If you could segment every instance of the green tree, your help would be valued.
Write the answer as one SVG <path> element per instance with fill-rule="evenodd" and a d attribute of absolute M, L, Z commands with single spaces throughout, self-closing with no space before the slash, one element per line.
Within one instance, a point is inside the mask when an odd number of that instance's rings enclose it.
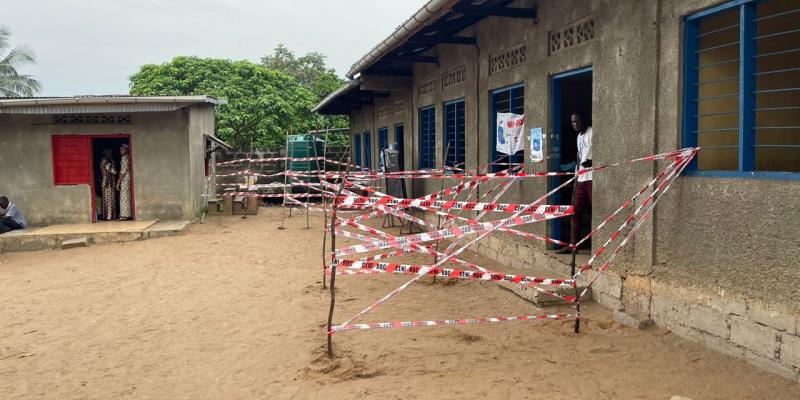
<path fill-rule="evenodd" d="M 330 68 L 326 65 L 326 56 L 318 52 L 311 52 L 299 58 L 283 44 L 279 44 L 274 50 L 272 55 L 265 56 L 261 59 L 262 65 L 268 68 L 282 72 L 292 76 L 301 84 L 313 92 L 319 99 L 323 98 L 335 90 L 344 83 L 344 80 L 338 77 L 334 69 Z"/>
<path fill-rule="evenodd" d="M 320 124 L 319 117 L 310 112 L 316 103 L 316 96 L 289 75 L 246 61 L 237 61 L 191 57 L 176 57 L 170 62 L 158 65 L 151 64 L 142 66 L 139 71 L 130 77 L 130 94 L 135 95 L 208 95 L 226 99 L 228 104 L 216 107 L 217 131 L 222 139 L 241 149 L 249 149 L 251 144 L 261 147 L 284 145 L 287 132 L 302 133 Z"/>
<path fill-rule="evenodd" d="M 33 96 L 39 91 L 41 87 L 40 83 L 29 75 L 20 74 L 17 70 L 18 67 L 28 64 L 35 64 L 35 56 L 33 52 L 29 47 L 22 45 L 12 48 L 10 46 L 11 31 L 8 27 L 0 26 L 0 97 L 16 97 Z"/>
<path fill-rule="evenodd" d="M 310 52 L 301 57 L 296 57 L 295 53 L 282 44 L 278 44 L 271 55 L 266 56 L 261 59 L 262 65 L 271 69 L 283 72 L 294 77 L 301 84 L 315 94 L 317 103 L 344 84 L 344 80 L 337 75 L 334 69 L 327 66 L 326 61 L 326 56 L 318 52 Z M 339 116 L 325 116 L 320 119 L 320 128 L 346 128 L 349 124 L 347 117 Z M 328 137 L 332 142 L 341 143 L 349 143 L 349 134 L 333 134 Z"/>

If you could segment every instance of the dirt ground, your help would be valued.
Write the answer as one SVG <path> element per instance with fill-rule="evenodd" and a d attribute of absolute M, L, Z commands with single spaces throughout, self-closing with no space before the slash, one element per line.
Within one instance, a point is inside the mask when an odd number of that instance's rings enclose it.
<path fill-rule="evenodd" d="M 587 305 L 583 334 L 574 335 L 571 321 L 515 322 L 474 326 L 410 328 L 343 332 L 333 336 L 337 358 L 330 362 L 324 352 L 328 292 L 321 290 L 321 217 L 311 216 L 312 229 L 304 229 L 305 217 L 293 216 L 281 232 L 279 209 L 265 209 L 255 218 L 215 217 L 193 226 L 185 236 L 67 250 L 0 254 L 0 399 L 317 399 L 379 398 L 384 399 L 667 399 L 676 394 L 698 399 L 800 399 L 800 386 L 752 367 L 744 362 L 710 351 L 658 328 L 636 331 L 612 322 L 609 313 L 598 305 Z M 366 322 L 536 314 L 542 311 L 491 282 L 433 282 L 427 277 L 365 317 Z M 341 322 L 410 278 L 406 276 L 339 276 L 336 321 Z"/>

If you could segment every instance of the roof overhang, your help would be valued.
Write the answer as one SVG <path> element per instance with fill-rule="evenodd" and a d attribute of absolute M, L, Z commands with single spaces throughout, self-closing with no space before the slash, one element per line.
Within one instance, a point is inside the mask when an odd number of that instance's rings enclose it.
<path fill-rule="evenodd" d="M 171 111 L 197 104 L 204 104 L 219 105 L 228 103 L 223 99 L 219 99 L 211 96 L 134 96 L 121 95 L 117 96 L 91 96 L 57 97 L 11 98 L 0 98 L 0 114 L 66 114 L 124 112 L 160 112 Z"/>
<path fill-rule="evenodd" d="M 530 19 L 534 24 L 539 21 L 536 7 L 508 7 L 514 0 L 431 0 L 402 24 L 390 35 L 357 61 L 345 75 L 352 80 L 332 93 L 320 102 L 314 111 L 324 114 L 347 114 L 354 108 L 359 108 L 361 103 L 360 98 L 367 97 L 379 90 L 401 90 L 396 84 L 388 85 L 385 80 L 378 81 L 387 87 L 372 85 L 377 81 L 369 79 L 375 76 L 388 77 L 409 77 L 413 75 L 413 63 L 438 63 L 438 57 L 425 53 L 435 46 L 442 44 L 473 46 L 477 44 L 477 38 L 458 35 L 463 30 L 485 18 L 493 16 L 498 17 Z"/>

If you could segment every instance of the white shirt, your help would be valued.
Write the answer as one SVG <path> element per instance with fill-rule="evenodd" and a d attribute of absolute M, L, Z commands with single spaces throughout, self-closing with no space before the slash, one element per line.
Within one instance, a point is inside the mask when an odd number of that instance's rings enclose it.
<path fill-rule="evenodd" d="M 588 160 L 592 160 L 592 127 L 588 127 L 584 133 L 577 136 L 578 161 L 576 167 L 576 173 L 581 169 L 586 169 L 579 165 Z M 591 181 L 593 172 L 589 172 L 578 176 L 577 180 L 578 182 Z"/>
<path fill-rule="evenodd" d="M 24 228 L 27 228 L 27 223 L 25 218 L 21 211 L 17 207 L 14 203 L 9 203 L 8 207 L 4 211 L 4 215 Z"/>

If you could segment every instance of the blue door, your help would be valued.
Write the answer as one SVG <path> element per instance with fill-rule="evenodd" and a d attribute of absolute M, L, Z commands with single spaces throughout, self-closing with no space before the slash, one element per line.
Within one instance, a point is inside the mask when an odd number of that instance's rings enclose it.
<path fill-rule="evenodd" d="M 576 138 L 578 134 L 572 129 L 570 119 L 572 112 L 581 110 L 586 116 L 589 121 L 584 121 L 587 126 L 591 126 L 592 70 L 591 66 L 554 75 L 551 82 L 551 105 L 552 113 L 550 131 L 551 133 L 549 155 L 550 160 L 549 171 L 554 172 L 564 171 L 569 172 L 573 171 L 577 150 Z M 560 218 L 551 221 L 550 226 L 551 237 L 565 242 L 570 242 L 570 218 Z M 552 195 L 548 201 L 551 204 L 572 204 L 572 189 L 567 187 Z M 550 177 L 548 183 L 550 190 L 562 184 L 569 177 Z"/>

